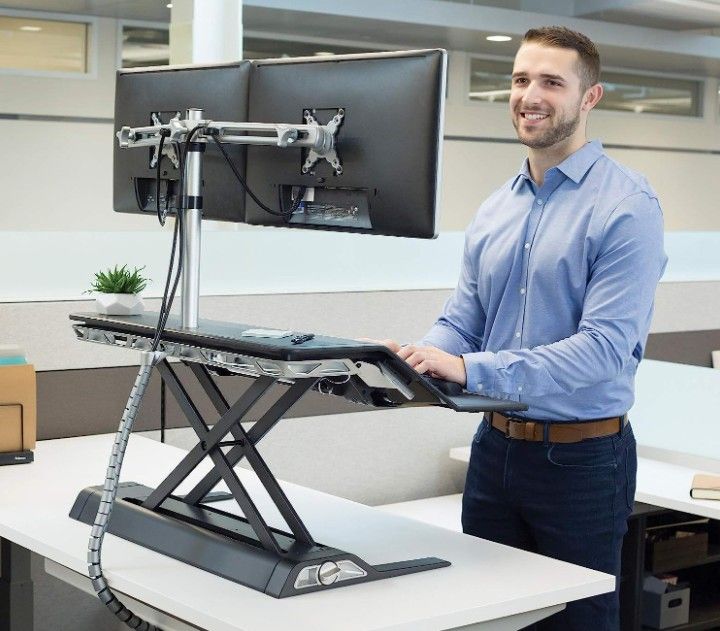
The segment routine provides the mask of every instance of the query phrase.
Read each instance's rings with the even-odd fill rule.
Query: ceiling
[[[671,30],[690,30],[720,28],[720,0],[552,0],[548,1],[534,0],[437,0],[450,3],[531,11],[554,15],[589,19]],[[0,8],[32,11],[55,12],[146,21],[170,21],[170,10],[167,6],[169,0],[0,0]],[[303,10],[303,0],[296,0],[298,10]],[[255,3],[246,1],[247,9],[251,9]]]
[[[512,56],[527,19],[533,19],[532,25],[537,25],[540,14],[551,15],[557,19],[546,21],[580,25],[599,45],[604,63],[610,66],[627,66],[630,58],[634,67],[651,70],[661,68],[670,72],[720,76],[720,37],[701,37],[720,35],[720,0],[366,0],[363,4],[349,0],[332,3],[322,0],[243,0],[243,20],[246,31],[255,34],[278,34],[281,38],[380,48],[419,47],[437,46],[489,55]],[[166,5],[171,0],[0,0],[0,8],[106,17],[140,21],[169,22],[171,12]],[[615,33],[634,26],[639,34],[648,32],[658,45],[637,43],[640,38],[633,35],[623,43]],[[507,43],[490,43],[485,40],[486,35],[496,33],[503,24],[514,39]],[[454,23],[442,19],[450,13],[457,17]],[[662,45],[667,41],[674,42],[674,48]],[[353,14],[351,6],[363,6]],[[488,19],[490,14],[501,18]],[[473,19],[461,20],[462,15]]]

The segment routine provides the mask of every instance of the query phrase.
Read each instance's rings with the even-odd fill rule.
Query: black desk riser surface
[[[459,386],[453,389],[452,384],[439,385],[454,394],[441,390],[436,380],[430,379],[418,373],[385,346],[363,341],[326,336],[316,334],[312,340],[299,344],[291,344],[292,335],[277,339],[249,337],[242,337],[242,332],[249,329],[263,328],[258,326],[200,319],[198,329],[183,329],[179,323],[179,318],[170,316],[161,340],[225,352],[232,352],[270,360],[287,362],[317,360],[344,359],[374,363],[382,362],[396,374],[402,377],[415,396],[411,401],[396,400],[394,406],[401,407],[407,405],[439,405],[463,412],[506,411],[527,411],[527,405],[510,400],[496,399],[464,392]],[[157,313],[147,313],[136,316],[105,316],[93,313],[70,314],[70,319],[77,323],[121,334],[131,334],[152,338],[157,324]]]
[[[312,388],[378,407],[434,405],[467,412],[525,410],[524,404],[468,394],[424,378],[383,345],[318,335],[303,344],[291,344],[292,335],[280,338],[242,337],[242,331],[257,327],[201,319],[197,329],[183,329],[176,318],[170,319],[161,339],[161,348],[186,363],[220,416],[211,424],[204,420],[166,358],[155,366],[198,436],[198,443],[155,490],[132,482],[121,484],[109,528],[111,533],[278,598],[448,566],[449,562],[431,557],[372,566],[355,555],[315,542],[255,447],[255,446],[305,393]],[[141,350],[153,338],[158,316],[152,312],[139,316],[108,316],[86,313],[70,315],[78,339]],[[290,533],[267,525],[232,467],[245,457],[289,527]],[[223,372],[223,362],[245,375],[253,357],[253,382],[234,404],[227,403],[210,370]],[[100,500],[102,486],[81,490],[69,516],[92,525]],[[240,426],[249,410],[277,383],[285,390],[249,431]],[[245,517],[213,508],[211,491],[222,479]],[[215,466],[184,497],[173,493],[206,456]],[[314,366],[334,372],[332,378],[311,370]]]

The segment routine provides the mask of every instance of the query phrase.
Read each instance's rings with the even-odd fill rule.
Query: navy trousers
[[[484,419],[473,440],[462,506],[462,526],[465,533],[615,575],[617,579],[615,592],[568,603],[566,609],[531,627],[543,631],[619,631],[618,593],[622,542],[633,505],[637,467],[636,444],[629,422],[619,434],[570,444],[530,442],[507,438]]]

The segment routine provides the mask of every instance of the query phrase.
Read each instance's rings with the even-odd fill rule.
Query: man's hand
[[[419,373],[459,384],[464,387],[467,379],[464,361],[462,357],[449,354],[435,347],[430,346],[400,345],[397,341],[390,339],[379,340],[367,338],[358,338],[362,341],[366,341],[385,346],[404,360]]]
[[[462,357],[453,355],[432,346],[425,346],[405,345],[395,352],[419,373],[457,383],[464,387],[467,380],[465,365]]]

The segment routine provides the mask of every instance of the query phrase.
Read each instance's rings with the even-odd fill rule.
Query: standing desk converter
[[[431,557],[371,565],[349,551],[339,550],[316,542],[257,450],[256,445],[309,389],[377,407],[441,406],[464,412],[526,410],[524,404],[463,393],[461,388],[421,376],[385,346],[321,335],[301,344],[292,344],[291,337],[269,338],[242,335],[252,326],[201,320],[197,329],[184,329],[172,318],[164,329],[158,349],[167,356],[155,366],[198,437],[198,443],[155,489],[129,481],[121,485],[108,532],[278,598],[444,567],[450,562]],[[151,313],[140,316],[102,316],[95,314],[71,314],[77,339],[142,351],[150,348],[158,317]],[[270,527],[232,467],[245,457],[287,525],[287,530]],[[204,419],[167,358],[185,362],[220,416],[210,424]],[[79,493],[70,516],[92,525],[103,487],[89,487]],[[227,401],[213,379],[213,373],[251,376],[254,380],[233,404]],[[240,425],[254,405],[279,384],[285,390],[248,432]],[[213,508],[212,489],[223,480],[245,517]],[[178,495],[175,491],[207,456],[214,466],[186,495]]]

